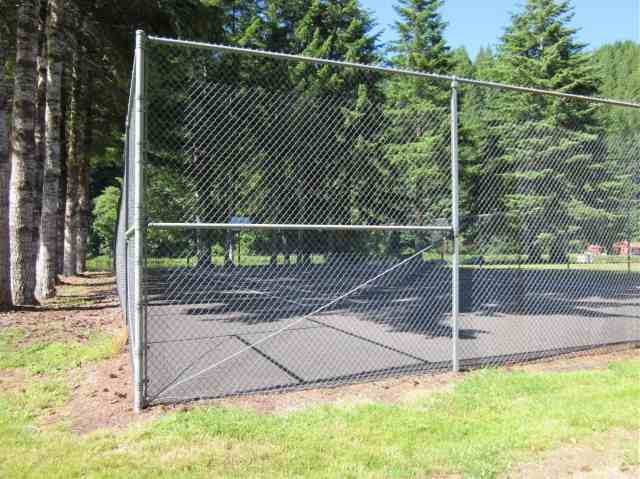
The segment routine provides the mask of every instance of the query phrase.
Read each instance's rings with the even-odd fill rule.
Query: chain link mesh
[[[323,386],[452,368],[452,209],[450,85],[435,80],[361,68],[257,56],[213,47],[204,49],[149,41],[146,47],[146,133],[144,171],[144,206],[148,227],[145,233],[144,303],[145,385],[148,404]],[[640,284],[638,253],[639,144],[637,135],[613,134],[598,127],[599,109],[588,103],[466,86],[461,89],[460,126],[460,304],[458,354],[463,367],[504,364],[640,340],[637,302]],[[122,231],[132,224],[133,149],[128,149],[118,249],[119,288],[131,290],[133,253],[123,246]],[[556,115],[537,118],[534,112],[547,100]],[[131,300],[122,302],[129,318],[134,317]],[[486,98],[479,112],[478,97]]]
[[[134,136],[135,128],[135,116],[133,108],[133,96],[136,73],[135,68],[132,74],[131,85],[124,140],[123,155],[124,173],[121,185],[121,191],[116,236],[116,276],[118,293],[125,324],[128,330],[129,344],[133,345],[136,336],[134,314],[134,286],[133,242],[128,240],[126,233],[134,224],[133,206],[134,196],[134,186],[135,179],[134,158],[135,140]]]
[[[446,99],[447,86],[439,90],[440,106],[427,97],[423,102],[407,103],[400,97],[394,105],[384,101],[382,90],[384,83],[396,82],[396,88],[419,89],[418,80],[389,78],[361,70],[257,58],[241,54],[179,49],[164,45],[152,45],[148,50],[149,77],[148,104],[147,196],[158,197],[159,203],[147,202],[150,222],[228,222],[232,216],[245,216],[257,223],[323,224],[430,224],[437,218],[445,218],[450,210],[449,135],[449,116]]]
[[[481,147],[476,160],[477,171],[467,182],[467,201],[461,234],[462,251],[461,288],[466,299],[460,321],[461,331],[477,331],[475,340],[460,342],[460,361],[468,366],[505,364],[640,340],[637,303],[640,285],[640,261],[630,248],[638,234],[638,216],[640,148],[636,134],[615,135],[599,126],[598,117],[612,107],[538,96],[491,91],[490,105],[511,105],[509,110],[485,110],[481,136],[474,143]],[[556,115],[536,118],[535,105],[554,108]]]

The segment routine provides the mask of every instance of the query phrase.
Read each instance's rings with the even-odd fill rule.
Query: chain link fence
[[[624,108],[601,100],[590,101],[467,80],[331,61],[149,37],[139,34],[127,132],[126,167],[118,237],[118,284],[131,335],[139,405],[333,385],[393,376],[515,362],[639,341],[640,248],[637,209],[640,149],[637,135],[606,131],[597,125],[604,108]],[[535,117],[540,106],[558,113],[552,117]]]
[[[475,85],[473,89],[487,96],[489,105],[512,105],[514,112],[506,112],[511,121],[502,121],[503,111],[485,110],[485,125],[476,144],[482,145],[475,161],[484,167],[469,179],[465,227],[461,230],[462,254],[462,288],[467,298],[461,317],[461,329],[479,332],[474,341],[461,341],[460,362],[470,366],[481,364],[496,365],[639,341],[638,298],[640,283],[640,250],[632,251],[638,239],[638,210],[640,170],[640,147],[638,135],[609,132],[599,126],[602,115],[615,106],[523,93],[506,92]],[[532,119],[530,107],[541,104],[558,112],[555,118]]]
[[[123,155],[124,172],[122,182],[116,236],[116,259],[115,257],[117,287],[120,303],[128,333],[129,342],[132,346],[139,342],[136,327],[134,306],[135,302],[134,293],[135,278],[134,252],[134,245],[131,236],[135,220],[133,206],[135,192],[133,186],[135,175],[134,169],[136,118],[134,114],[134,95],[137,72],[134,65],[132,76],[125,128]],[[137,364],[131,347],[132,364]]]

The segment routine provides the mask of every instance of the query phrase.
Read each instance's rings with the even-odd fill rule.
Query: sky
[[[445,0],[442,15],[449,24],[446,31],[446,38],[453,49],[464,45],[473,60],[480,47],[495,45],[509,23],[511,14],[519,11],[525,0]],[[589,44],[589,48],[596,48],[601,45],[619,40],[632,40],[640,42],[640,0],[573,0],[575,15],[571,26],[581,29],[577,35],[579,40]],[[385,29],[380,38],[383,44],[396,38],[393,26],[396,16],[393,6],[396,0],[360,0],[362,5],[372,12],[378,23],[377,30]]]

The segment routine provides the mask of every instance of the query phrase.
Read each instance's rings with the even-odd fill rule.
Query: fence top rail
[[[574,94],[558,91],[541,89],[509,84],[433,73],[416,71],[376,65],[372,65],[291,54],[224,45],[154,36],[146,36],[148,40],[155,43],[205,49],[224,52],[245,54],[271,58],[288,61],[292,61],[348,67],[364,70],[390,74],[394,74],[418,77],[444,81],[455,82],[498,89],[551,96],[611,105],[640,109],[640,103],[630,101]]]
[[[452,227],[448,225],[429,225],[425,226],[413,225],[366,225],[330,224],[287,224],[249,223],[164,223],[155,222],[147,224],[149,228],[162,229],[197,229],[232,230],[287,230],[291,231],[312,230],[330,231],[349,230],[380,231],[451,231]]]

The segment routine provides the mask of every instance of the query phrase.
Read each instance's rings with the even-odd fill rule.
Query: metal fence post
[[[135,105],[134,110],[135,118],[134,143],[135,147],[134,156],[134,226],[135,230],[134,239],[134,322],[135,326],[134,349],[134,408],[138,413],[144,406],[144,358],[145,353],[144,334],[144,310],[142,284],[143,280],[144,215],[143,192],[144,130],[144,87],[145,83],[144,78],[144,51],[145,33],[141,30],[137,30],[135,40]]]
[[[452,195],[451,199],[452,203],[452,239],[453,243],[452,262],[452,368],[454,372],[459,372],[459,352],[458,348],[459,336],[459,315],[460,293],[459,262],[459,170],[458,147],[458,81],[454,78],[451,84],[451,166],[452,186],[451,191]]]

